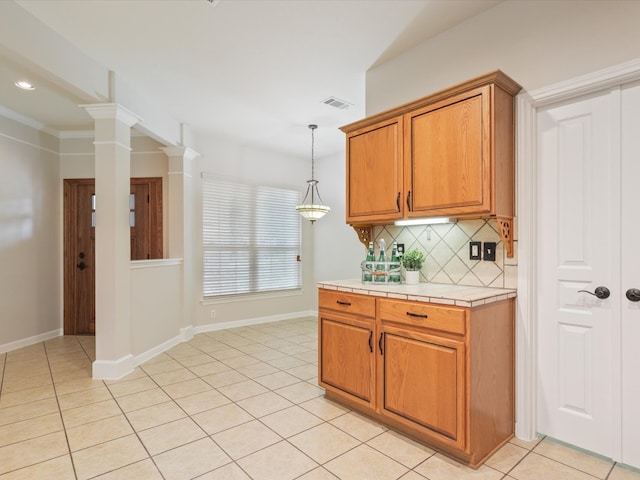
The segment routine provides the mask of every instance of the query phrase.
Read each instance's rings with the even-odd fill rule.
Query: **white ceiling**
[[[337,127],[365,117],[365,74],[368,69],[493,6],[502,0],[216,0],[15,0],[19,5],[107,69],[114,71],[137,90],[191,129],[196,136],[215,134],[234,137],[246,143],[308,158],[309,144],[308,123],[317,123],[316,150],[318,156],[343,149],[344,139]],[[0,105],[33,119],[57,131],[91,129],[92,121],[78,105],[83,100],[28,70],[20,59],[3,57],[0,49]],[[25,75],[38,85],[36,92],[24,92],[8,86]],[[321,103],[331,95],[354,105],[348,109],[340,110]]]

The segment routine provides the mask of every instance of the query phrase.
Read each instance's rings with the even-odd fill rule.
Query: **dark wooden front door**
[[[71,335],[95,334],[95,179],[65,179],[64,184],[64,334]],[[162,258],[163,254],[162,229],[162,178],[131,178],[131,193],[134,194],[131,209],[133,224],[131,228],[131,260]]]

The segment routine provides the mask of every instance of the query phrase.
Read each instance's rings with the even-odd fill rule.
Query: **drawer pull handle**
[[[413,317],[422,318],[428,318],[428,315],[426,314],[419,314],[410,312],[406,312],[406,315]]]
[[[380,352],[381,355],[383,355],[383,337],[384,333],[381,332],[380,335],[378,345]]]
[[[336,303],[340,305],[347,306],[351,306],[351,304],[352,303],[348,302],[337,300]]]
[[[373,353],[373,345],[372,343],[373,331],[370,331],[369,340],[368,338],[368,343],[370,350],[371,353]]]

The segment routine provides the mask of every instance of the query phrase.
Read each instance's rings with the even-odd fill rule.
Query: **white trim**
[[[94,120],[103,119],[114,119],[131,127],[135,124],[143,121],[143,119],[120,104],[114,103],[101,103],[97,104],[83,104],[79,105],[80,108],[84,108]]]
[[[160,344],[155,346],[148,350],[140,354],[135,356],[134,361],[134,366],[138,366],[167,351],[168,350],[181,343],[188,340],[188,338],[186,338],[181,334],[174,337]]]
[[[59,138],[60,133],[59,131],[31,118],[0,105],[0,115],[9,119],[15,121],[24,125],[51,135]]]
[[[518,275],[517,330],[516,437],[528,440],[533,439],[536,434],[536,378],[537,374],[536,357],[536,301],[538,280],[535,265],[537,249],[535,233],[536,229],[536,216],[538,169],[535,147],[537,136],[535,117],[539,108],[548,105],[609,88],[640,79],[640,59],[637,59],[530,92],[524,92],[517,96],[517,141],[518,237]]]
[[[96,145],[114,145],[130,152],[133,151],[131,147],[116,140],[102,140],[100,141],[94,141],[93,144]]]
[[[37,145],[29,141],[26,141],[0,132],[0,136],[9,140],[29,146],[37,149],[60,157],[60,153],[56,151],[40,146],[42,145]],[[48,132],[43,132],[46,133]]]
[[[40,334],[1,345],[0,346],[0,354],[1,354],[42,342],[46,341],[53,338],[58,337],[63,335],[63,329],[56,329],[51,331]]]
[[[194,333],[196,334],[233,328],[260,324],[301,318],[312,316],[317,316],[317,311],[310,310],[308,311],[296,312],[285,314],[281,314],[269,316],[233,321],[211,324],[195,327],[193,329]]]
[[[93,379],[117,380],[131,373],[138,366],[169,350],[179,344],[191,340],[196,334],[227,329],[273,322],[303,318],[312,316],[317,317],[317,311],[305,311],[226,322],[195,327],[191,325],[181,328],[178,335],[136,356],[127,355],[116,361],[93,361]],[[63,335],[61,330],[54,336]],[[35,343],[44,339],[33,341]]]
[[[120,379],[129,374],[132,373],[136,365],[134,355],[129,354],[117,360],[97,360],[93,362],[92,369],[92,375],[93,379],[114,380]]]
[[[64,131],[60,131],[59,135],[58,135],[60,139],[91,139],[95,137],[95,130],[66,130]]]
[[[167,259],[161,259],[139,260],[135,260],[130,262],[130,269],[150,268],[154,268],[168,266],[183,265],[183,258],[169,258]]]

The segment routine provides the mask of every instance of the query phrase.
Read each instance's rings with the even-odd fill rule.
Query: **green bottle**
[[[373,278],[371,272],[374,267],[375,258],[373,242],[369,242],[368,250],[365,261],[365,271],[363,275],[363,282],[372,282]]]
[[[375,267],[376,272],[383,272],[380,274],[375,276],[375,282],[381,282],[386,283],[386,261],[385,242],[383,238],[379,242],[379,257]]]
[[[389,273],[389,283],[400,283],[401,279],[400,270],[400,260],[398,254],[397,242],[394,242],[392,248],[392,253],[389,268],[390,272]]]

